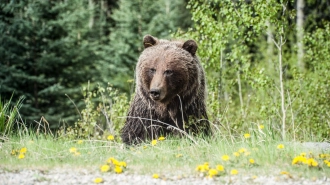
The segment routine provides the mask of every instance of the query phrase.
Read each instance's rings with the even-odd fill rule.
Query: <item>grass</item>
[[[152,176],[155,172],[161,176],[171,177],[176,176],[193,176],[200,177],[201,175],[208,176],[208,171],[202,172],[196,171],[196,167],[207,162],[210,168],[214,168],[220,164],[224,166],[225,172],[220,176],[230,176],[230,171],[234,169],[238,170],[237,176],[246,176],[250,177],[255,176],[268,175],[283,176],[281,172],[288,172],[290,177],[320,178],[325,176],[330,177],[330,169],[319,156],[319,154],[325,154],[330,161],[330,155],[320,151],[310,151],[298,144],[288,143],[282,143],[278,140],[260,140],[257,136],[252,134],[249,138],[239,137],[241,138],[228,139],[228,136],[217,135],[207,139],[195,138],[196,144],[189,139],[183,138],[167,138],[162,141],[158,141],[156,145],[152,146],[151,142],[132,147],[126,147],[121,143],[113,141],[91,140],[59,140],[46,136],[38,136],[31,134],[27,134],[23,137],[13,137],[8,141],[2,143],[0,153],[0,168],[9,170],[30,169],[39,169],[48,170],[53,168],[82,169],[88,169],[91,171],[100,171],[100,166],[106,163],[107,159],[111,157],[127,163],[127,167],[124,172],[130,174],[144,174]],[[303,152],[318,161],[318,165],[314,167],[306,164],[295,165],[291,165],[293,158]],[[26,147],[27,151],[23,159],[18,159],[18,151],[15,156],[11,154],[13,150],[19,150]],[[241,151],[240,156],[237,157],[232,153],[237,152],[244,147],[245,152]],[[230,159],[226,161],[221,160],[223,155],[228,155]],[[283,144],[284,148],[278,149],[279,144]],[[254,160],[254,165],[249,162],[250,158]],[[76,147],[76,153],[69,150]]]

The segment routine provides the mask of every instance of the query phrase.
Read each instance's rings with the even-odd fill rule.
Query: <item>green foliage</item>
[[[10,99],[7,101],[3,101],[0,95],[0,131],[2,139],[11,135],[14,133],[14,127],[16,122],[18,125],[19,121],[17,119],[19,112],[19,110],[21,106],[22,98],[19,99],[14,106],[11,106],[11,103],[12,99]]]
[[[283,117],[284,115],[285,131],[294,135],[293,139],[318,139],[329,138],[329,115],[327,102],[329,101],[329,87],[326,83],[330,81],[329,75],[323,75],[329,69],[327,59],[329,52],[329,39],[325,35],[330,32],[326,29],[306,34],[306,52],[305,61],[308,71],[298,72],[297,67],[296,47],[294,18],[296,17],[293,1],[216,1],[205,1],[191,0],[187,6],[191,11],[195,27],[182,36],[189,38],[193,38],[200,43],[198,53],[205,67],[208,80],[209,93],[208,105],[211,122],[219,124],[225,133],[238,134],[249,128],[252,123],[262,124],[270,123],[272,129],[278,132],[282,129]],[[306,14],[307,20],[315,14]],[[325,23],[321,27],[327,27]],[[280,102],[283,97],[284,101]],[[283,93],[279,90],[283,89]]]
[[[178,29],[186,30],[191,24],[189,11],[185,9],[186,3],[182,0],[160,0],[156,1],[152,0],[135,1],[127,0],[120,0],[118,4],[119,8],[114,10],[112,17],[115,22],[115,26],[110,28],[110,55],[109,55],[111,63],[103,70],[111,76],[111,82],[115,87],[127,92],[132,92],[134,88],[133,88],[131,83],[127,83],[127,81],[132,81],[133,76],[138,57],[143,48],[142,41],[144,35],[150,34],[160,38],[168,38],[171,32],[175,32]]]
[[[126,95],[119,92],[111,86],[104,88],[99,85],[96,91],[91,90],[89,85],[83,88],[85,107],[80,113],[80,119],[72,126],[67,127],[63,126],[58,133],[60,137],[75,139],[81,138],[82,139],[105,139],[109,135],[118,136],[119,132],[123,125],[127,111],[129,107],[129,102]]]
[[[98,81],[103,82],[104,76],[100,76],[97,67],[102,66],[106,62],[103,58],[105,53],[99,45],[97,34],[99,30],[93,28],[93,19],[96,11],[88,0],[56,1],[31,0],[29,1],[1,1],[0,6],[0,34],[0,79],[1,77],[0,92],[4,98],[9,98],[15,90],[13,100],[17,100],[20,96],[24,96],[24,101],[21,110],[22,117],[30,127],[36,127],[35,121],[43,117],[50,123],[52,129],[56,129],[61,121],[71,125],[77,120],[78,116],[69,97],[77,103],[78,109],[83,105],[78,101],[83,98],[80,92],[80,87],[88,81],[96,82]]]

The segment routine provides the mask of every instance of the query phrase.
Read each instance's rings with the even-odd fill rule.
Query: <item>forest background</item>
[[[329,140],[330,134],[330,0],[269,0],[265,1],[235,0],[156,0],[69,0],[48,1],[42,0],[28,0],[24,1],[2,0],[0,6],[0,94],[2,107],[7,102],[11,103],[12,109],[17,111],[14,121],[36,131],[40,129],[56,131],[60,134],[77,138],[102,137],[106,131],[116,136],[124,123],[130,100],[134,92],[134,75],[135,65],[142,48],[142,37],[147,34],[162,38],[195,39],[199,45],[198,54],[206,71],[208,84],[208,97],[207,101],[209,120],[222,134],[240,135],[254,126],[265,126],[285,139],[288,135],[294,140]],[[0,117],[0,132],[8,131],[2,122],[8,124],[11,118],[6,117],[2,111]]]

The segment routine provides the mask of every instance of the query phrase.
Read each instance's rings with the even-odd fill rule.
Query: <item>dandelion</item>
[[[103,182],[103,179],[101,178],[95,178],[94,181],[94,183],[98,184]]]
[[[218,171],[223,172],[224,170],[224,166],[220,165],[217,165],[216,168]]]
[[[242,148],[237,151],[240,153],[244,153],[248,150],[244,149],[246,148]]]
[[[77,148],[73,147],[72,147],[69,149],[70,153],[74,153],[77,152]]]
[[[198,165],[196,169],[196,171],[205,172],[209,170],[209,165],[207,162],[202,165]]]
[[[286,171],[281,171],[280,174],[285,175],[290,175],[290,173]]]
[[[146,149],[147,147],[148,146],[143,146],[143,149]]]
[[[281,149],[279,150],[284,149],[284,145],[283,144],[279,144],[277,147],[277,149]]]
[[[209,172],[209,177],[212,178],[212,177],[217,175],[218,173],[219,172],[215,169],[210,169]]]
[[[157,144],[157,140],[152,140],[151,145],[154,146]]]
[[[309,158],[306,162],[307,165],[309,166],[313,166],[314,167],[318,166],[318,162],[314,159],[313,158]]]
[[[162,136],[157,139],[160,141],[166,140],[165,139],[165,137]]]
[[[102,165],[100,168],[101,172],[108,172],[110,170],[110,166],[108,165]]]
[[[330,167],[330,161],[328,164],[327,162],[327,167]]]
[[[232,175],[237,175],[238,174],[238,170],[234,169],[232,169],[230,173]]]
[[[25,157],[25,155],[21,153],[20,153],[18,157],[18,159],[24,159]]]
[[[258,127],[260,130],[264,129],[264,125],[260,124],[262,125],[258,125]]]
[[[125,167],[126,169],[127,165],[126,162],[122,161],[121,160],[118,164],[118,166]]]
[[[18,151],[14,149],[11,151],[11,155],[15,155],[19,152]]]
[[[222,158],[223,161],[227,161],[231,158],[227,155],[223,155]]]
[[[152,178],[158,179],[159,177],[159,175],[158,174],[154,174],[153,173]]]
[[[245,133],[244,136],[244,138],[247,138],[245,139],[250,138],[250,134],[249,133]]]
[[[78,139],[77,144],[82,144],[83,142],[83,140],[79,140]]]
[[[24,147],[20,149],[20,153],[23,154],[25,154],[27,152],[27,148],[25,147]]]
[[[240,155],[240,153],[238,152],[234,152],[233,155],[237,157],[241,156]]]
[[[255,164],[255,160],[253,159],[249,159],[250,164]]]
[[[176,158],[179,158],[183,156],[183,154],[178,154],[177,153]]]
[[[114,171],[115,172],[118,174],[122,173],[123,170],[122,169],[120,166],[115,166]]]
[[[114,136],[112,135],[108,135],[107,138],[107,140],[112,141],[114,140]]]
[[[306,155],[306,153],[304,152],[300,154],[300,156],[305,157]]]

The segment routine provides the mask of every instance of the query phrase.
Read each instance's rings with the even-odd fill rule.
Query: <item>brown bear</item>
[[[144,49],[139,58],[136,68],[136,83],[135,96],[131,104],[125,124],[121,132],[121,136],[124,143],[129,144],[137,144],[148,139],[156,139],[160,136],[164,136],[170,133],[177,135],[182,135],[183,133],[198,134],[202,133],[206,135],[210,134],[210,127],[207,116],[205,103],[206,85],[204,71],[196,54],[197,46],[196,42],[192,40],[184,41],[170,41],[156,38],[150,35],[146,35],[143,40]]]

